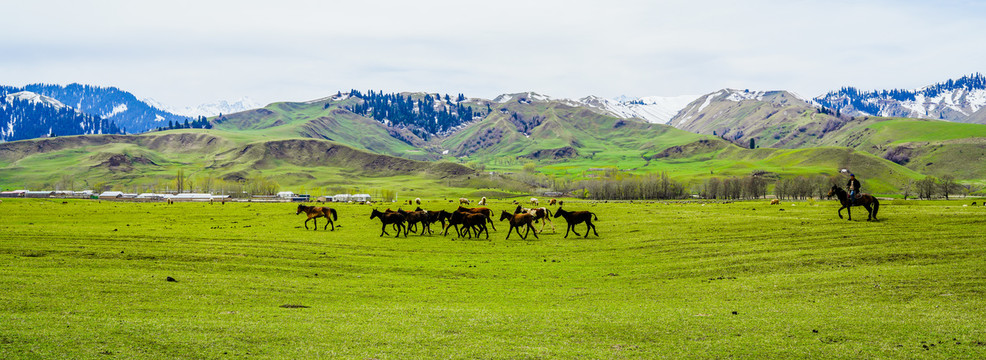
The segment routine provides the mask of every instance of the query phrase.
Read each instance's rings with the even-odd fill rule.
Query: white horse
[[[531,198],[530,201],[531,204],[535,206],[538,206],[539,202],[537,198]]]
[[[468,199],[464,198],[460,198],[459,201],[460,204],[464,204],[467,205],[471,202]]]
[[[551,220],[552,214],[550,210],[545,207],[533,208],[524,208],[518,205],[518,209],[514,213],[525,213],[529,214],[533,216],[535,222],[541,220],[541,227],[538,233],[542,233],[546,222],[550,224],[552,231],[554,232],[556,231],[552,221]]]
[[[486,204],[487,198],[484,196],[479,200],[478,205],[482,205],[485,206]]]

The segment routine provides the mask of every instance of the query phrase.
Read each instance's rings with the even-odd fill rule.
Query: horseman
[[[850,207],[854,203],[859,193],[861,185],[859,181],[855,177],[851,172],[847,185],[847,189],[849,192],[849,199]]]

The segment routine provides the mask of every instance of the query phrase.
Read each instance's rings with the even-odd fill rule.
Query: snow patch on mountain
[[[258,108],[264,106],[248,97],[243,97],[238,100],[234,101],[221,100],[213,103],[203,104],[181,108],[171,107],[153,99],[148,98],[141,100],[154,107],[168,112],[194,118],[202,116],[208,117],[217,116],[221,114],[230,114]]]
[[[9,94],[5,97],[6,102],[10,102],[15,100],[27,101],[33,104],[45,104],[59,109],[67,106],[53,98],[28,91],[20,91],[20,92]]]
[[[588,96],[574,102],[582,105],[600,109],[614,116],[622,118],[638,118],[653,123],[665,124],[679,112],[698,97],[697,95],[686,95],[669,97],[653,96],[638,98],[622,95],[612,99],[607,99],[594,96]]]
[[[111,111],[107,113],[102,115],[102,117],[107,118],[109,118],[115,115],[125,112],[128,108],[126,104],[117,104]]]

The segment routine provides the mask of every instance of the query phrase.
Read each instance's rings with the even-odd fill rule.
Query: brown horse
[[[555,213],[554,218],[561,216],[565,218],[568,224],[565,237],[566,239],[570,230],[578,236],[581,236],[575,230],[575,225],[585,222],[587,226],[585,237],[586,239],[590,228],[596,236],[599,236],[596,231],[596,227],[590,222],[594,219],[598,221],[598,219],[594,213],[587,211],[576,211],[570,212],[559,208]]]
[[[524,208],[518,205],[513,214],[524,213],[531,214],[534,218],[535,223],[541,220],[541,227],[538,233],[542,233],[545,225],[545,223],[550,223],[553,232],[556,231],[552,221],[551,220],[552,213],[546,207],[534,208],[532,209]]]
[[[528,213],[523,213],[511,214],[505,211],[502,211],[500,221],[509,220],[510,228],[505,239],[509,239],[510,233],[515,229],[519,236],[521,236],[523,240],[526,240],[527,236],[533,228],[532,222],[534,221],[534,216]],[[525,226],[526,224],[526,231],[522,236],[519,231],[520,227]],[[535,238],[538,238],[536,230],[534,233]]]
[[[307,218],[305,222],[305,228],[308,229],[307,222],[314,219],[314,229],[317,230],[317,218],[321,217],[325,217],[327,221],[324,230],[331,224],[332,226],[332,231],[334,231],[334,221],[337,220],[337,215],[336,210],[328,207],[316,207],[299,204],[297,210],[296,215],[304,212],[307,214]]]
[[[405,237],[407,237],[407,228],[404,223],[405,219],[403,215],[395,212],[381,212],[375,209],[373,209],[371,213],[370,219],[379,218],[382,223],[382,232],[380,236],[389,235],[386,231],[386,225],[390,224],[394,225],[397,231],[397,235],[394,237],[399,237],[403,228]]]
[[[877,215],[879,208],[879,201],[874,197],[869,194],[861,194],[855,201],[851,202],[848,197],[848,193],[837,185],[833,185],[826,197],[836,196],[839,199],[841,206],[838,211],[838,215],[842,220],[841,209],[847,209],[848,220],[851,221],[851,206],[863,206],[868,212],[868,217],[866,221],[877,220]]]
[[[492,220],[492,210],[485,207],[467,208],[460,206],[456,210],[456,212],[477,213],[485,215],[489,223],[490,223],[494,230],[496,230],[494,223]]]
[[[459,238],[468,234],[471,239],[474,231],[477,238],[481,233],[485,231],[487,235],[487,239],[489,239],[489,234],[486,225],[488,218],[483,213],[473,213],[456,211],[451,213],[448,220],[448,225],[445,230],[446,235],[448,228],[455,226]],[[463,225],[461,231],[458,227],[458,225]]]
[[[420,235],[424,235],[426,231],[431,234],[432,232],[430,228],[429,215],[427,211],[423,210],[418,210],[409,212],[401,209],[398,209],[397,213],[403,215],[407,221],[407,225],[409,229],[416,226],[420,222],[422,225]]]

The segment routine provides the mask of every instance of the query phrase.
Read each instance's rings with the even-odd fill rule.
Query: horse
[[[410,212],[398,209],[397,213],[403,215],[407,221],[407,225],[408,229],[413,228],[418,222],[422,223],[422,229],[420,235],[424,235],[426,231],[429,233],[433,233],[430,228],[430,223],[428,222],[429,216],[427,211],[423,210],[418,210]]]
[[[493,230],[496,230],[494,223],[491,219],[492,217],[492,210],[485,207],[467,208],[459,206],[456,211],[458,212],[479,213],[484,214],[489,222],[493,228]]]
[[[530,201],[531,205],[537,206],[539,203],[539,202],[537,198],[531,198]]]
[[[415,198],[414,201],[417,204],[415,205],[420,205],[421,203],[421,199],[419,198]]]
[[[486,206],[487,198],[484,196],[479,200],[478,205]]]
[[[404,229],[405,238],[407,235],[407,228],[404,224],[405,220],[404,216],[396,212],[381,212],[375,209],[373,209],[371,213],[370,219],[379,218],[382,223],[382,232],[380,236],[389,235],[386,231],[386,225],[393,224],[397,231],[396,237],[400,236],[401,229]]]
[[[523,213],[527,213],[533,216],[535,224],[541,219],[541,228],[537,233],[542,233],[545,225],[545,223],[550,223],[553,232],[556,231],[552,221],[551,220],[552,213],[545,207],[536,208],[532,209],[524,208],[518,205],[513,214]]]
[[[519,236],[521,236],[523,240],[526,240],[527,236],[533,228],[532,223],[534,220],[534,216],[528,213],[521,213],[511,214],[506,211],[502,211],[500,221],[509,220],[510,228],[505,239],[509,239],[510,233],[515,229]],[[519,231],[520,227],[525,226],[526,224],[526,230],[522,236]],[[536,230],[534,233],[535,238],[539,238]]]
[[[296,215],[304,212],[307,214],[307,218],[304,224],[307,231],[308,229],[307,222],[314,219],[314,229],[317,230],[317,218],[322,217],[326,217],[327,223],[323,229],[324,231],[331,223],[332,227],[332,231],[334,231],[334,221],[337,220],[337,215],[336,210],[328,207],[321,207],[307,206],[299,203],[297,210]]]
[[[460,198],[459,200],[459,204],[462,205],[469,205],[469,200],[465,198]]]
[[[590,228],[596,236],[600,236],[596,233],[596,228],[591,221],[593,218],[598,221],[598,219],[594,213],[587,211],[574,211],[572,212],[566,211],[559,207],[553,217],[556,218],[560,216],[564,217],[568,224],[565,237],[566,239],[570,230],[578,236],[581,236],[575,230],[575,225],[585,222],[587,224],[587,228],[585,238],[587,238]]]
[[[556,205],[557,201],[557,200],[553,198],[549,200],[549,205],[553,206]]]
[[[770,205],[778,205],[780,204],[780,200],[778,199],[772,199],[770,203]]]
[[[863,206],[868,212],[868,216],[867,221],[878,220],[877,215],[879,208],[879,201],[874,197],[869,194],[861,194],[856,201],[852,202],[848,199],[848,193],[837,185],[833,185],[827,195],[830,199],[834,195],[840,200],[841,206],[838,211],[838,215],[842,220],[841,209],[847,209],[848,220],[851,221],[851,206]]]
[[[489,233],[486,224],[487,220],[491,222],[488,216],[482,213],[472,213],[456,211],[452,213],[449,222],[450,225],[455,224],[462,224],[463,228],[459,235],[461,237],[464,231],[472,239],[472,232],[475,231],[477,239],[481,233],[486,232],[486,239],[489,239]]]

